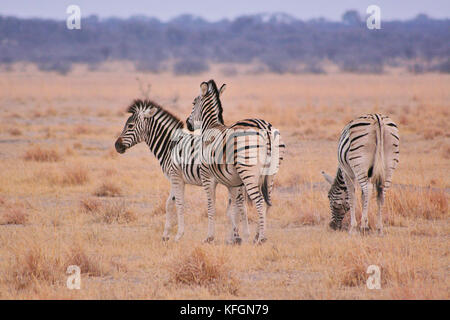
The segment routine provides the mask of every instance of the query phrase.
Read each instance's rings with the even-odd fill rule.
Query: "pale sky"
[[[225,0],[220,1],[216,0],[128,0],[124,1],[98,0],[0,0],[0,15],[9,15],[21,17],[30,17],[49,18],[63,20],[67,18],[66,7],[72,4],[80,6],[82,16],[95,14],[102,18],[113,17],[126,18],[133,15],[142,15],[159,18],[161,20],[166,21],[179,15],[187,13],[202,17],[210,21],[215,21],[225,18],[232,18],[246,14],[284,12],[304,20],[321,17],[331,20],[340,20],[343,13],[349,9],[357,9],[361,14],[365,14],[366,9],[370,4],[378,5],[381,9],[381,18],[388,20],[396,19],[403,20],[412,18],[421,12],[435,18],[450,18],[450,0],[444,0],[361,0]]]

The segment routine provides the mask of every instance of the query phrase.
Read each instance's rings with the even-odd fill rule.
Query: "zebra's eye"
[[[127,129],[133,129],[134,128],[134,124],[131,123],[127,125]]]

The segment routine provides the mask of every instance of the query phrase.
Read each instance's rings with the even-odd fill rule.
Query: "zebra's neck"
[[[162,109],[159,109],[158,111],[148,122],[144,140],[149,147],[151,151],[162,165],[164,161],[170,157],[171,150],[173,149],[174,143],[177,139],[183,127],[183,123],[178,119],[169,113]]]
[[[342,171],[340,167],[339,167],[337,171],[336,176],[333,183],[330,191],[334,191],[338,192],[341,191],[345,191],[346,189],[345,181],[344,180]]]
[[[207,130],[212,128],[224,126],[222,115],[222,108],[220,99],[218,93],[213,93],[205,99],[202,103],[202,130],[203,132]]]

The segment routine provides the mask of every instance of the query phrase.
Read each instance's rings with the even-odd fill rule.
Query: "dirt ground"
[[[424,74],[351,75],[347,74],[309,75],[238,74],[230,77],[215,71],[192,77],[164,74],[139,74],[117,63],[97,71],[88,71],[82,67],[65,76],[37,71],[32,67],[18,67],[13,71],[0,73],[0,299],[351,299],[449,299],[449,263],[450,81],[450,75]],[[222,185],[218,188],[216,241],[212,244],[202,244],[207,232],[206,198],[201,187],[186,187],[186,232],[181,242],[161,242],[169,184],[155,158],[143,143],[120,155],[113,148],[127,118],[125,110],[134,98],[143,98],[145,94],[184,120],[190,113],[193,99],[199,92],[199,82],[212,78],[228,85],[222,99],[226,124],[249,117],[258,117],[269,121],[280,130],[287,147],[285,159],[276,178],[273,205],[268,215],[267,243],[256,247],[250,241],[238,246],[226,245],[230,224],[225,214],[227,191]],[[384,213],[385,235],[381,237],[374,232],[366,236],[333,231],[328,228],[330,216],[327,194],[328,186],[320,174],[322,169],[333,175],[337,167],[336,148],[340,132],[347,122],[368,111],[388,114],[398,124],[400,132],[400,162],[393,178],[394,187],[388,191]],[[78,265],[81,269],[81,290],[69,290],[66,285],[68,265]],[[378,265],[381,271],[381,290],[371,290],[366,287],[368,265]],[[249,206],[252,238],[256,228],[256,211]],[[369,212],[370,224],[374,227],[376,202],[372,199]]]

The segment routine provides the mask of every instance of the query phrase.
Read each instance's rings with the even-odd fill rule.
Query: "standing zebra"
[[[279,132],[266,121],[258,119],[250,119],[239,121],[230,127],[224,125],[222,114],[222,107],[220,99],[220,93],[225,85],[219,91],[214,80],[201,83],[201,95],[194,100],[194,107],[186,122],[189,130],[201,128],[202,145],[201,165],[200,174],[208,199],[208,234],[205,241],[210,242],[214,240],[215,192],[217,184],[221,183],[229,188],[244,186],[249,197],[254,203],[258,213],[258,227],[255,242],[260,243],[266,241],[265,232],[266,225],[265,221],[267,206],[271,206],[271,195],[274,177],[285,147],[281,140]],[[231,223],[236,238],[239,234],[236,218],[232,216]]]
[[[200,138],[182,131],[183,123],[177,118],[157,104],[149,100],[135,100],[128,108],[128,112],[132,114],[128,119],[120,136],[115,143],[117,153],[123,153],[129,148],[144,140],[159,162],[164,174],[169,180],[171,184],[171,190],[166,202],[166,219],[163,237],[164,241],[168,240],[174,204],[176,208],[178,223],[178,230],[175,238],[176,242],[181,238],[184,232],[184,188],[186,184],[201,186],[199,150]],[[248,222],[244,202],[243,188],[229,190],[229,201],[227,211],[229,216],[235,215],[234,211],[239,211],[243,219],[245,232],[248,236]]]
[[[342,220],[346,212],[350,209],[351,219],[350,233],[354,232],[357,222],[355,216],[356,199],[355,194],[355,183],[357,179],[362,191],[362,213],[361,230],[365,233],[368,229],[368,206],[371,190],[369,182],[373,183],[377,191],[378,219],[376,227],[378,232],[382,234],[382,210],[386,190],[390,187],[392,175],[399,161],[399,137],[397,125],[387,116],[379,114],[366,114],[350,122],[342,131],[338,147],[338,159],[339,165],[335,179],[321,171],[325,178],[331,185],[328,195],[332,216],[330,227],[334,229],[340,229]]]

